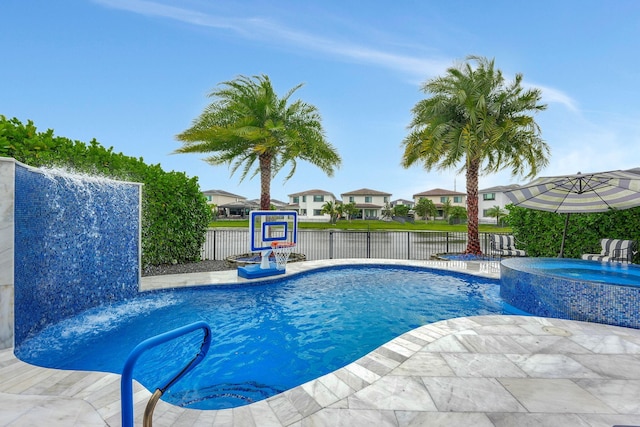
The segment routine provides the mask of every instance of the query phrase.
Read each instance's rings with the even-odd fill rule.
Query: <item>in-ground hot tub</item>
[[[500,294],[504,301],[532,315],[594,322],[636,328],[640,328],[640,266],[631,264],[611,263],[574,259],[552,258],[512,258],[501,261],[501,289]]]

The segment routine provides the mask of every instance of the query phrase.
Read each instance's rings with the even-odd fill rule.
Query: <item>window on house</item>
[[[213,196],[210,195],[206,196],[207,200],[207,201],[211,202],[212,201],[212,197]]]
[[[384,198],[384,203],[388,203],[389,201],[389,199],[386,195]]]
[[[306,201],[306,197],[307,196],[303,195],[302,198],[303,203],[307,202]]]
[[[483,196],[483,200],[495,200],[495,193],[484,193]]]
[[[321,209],[314,209],[313,214],[315,216],[322,216],[323,214],[321,213]]]
[[[354,203],[354,198],[353,196],[349,196],[349,203]]]
[[[322,195],[314,195],[313,197],[313,201],[316,202],[323,202],[324,200],[324,196]]]
[[[370,196],[365,196],[365,203],[371,203],[372,201],[372,197]]]
[[[293,203],[297,204],[298,202],[299,204],[299,197],[297,196],[295,197],[293,197]]]
[[[447,196],[441,196],[440,198],[440,202],[442,203],[446,203],[449,199],[449,197]]]
[[[482,216],[483,217],[488,217],[488,209],[483,209]]]
[[[462,197],[460,196],[454,196],[453,201],[455,203],[462,203]]]

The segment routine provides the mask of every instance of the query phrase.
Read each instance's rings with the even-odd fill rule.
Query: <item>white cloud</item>
[[[541,90],[542,94],[543,102],[556,103],[563,105],[571,111],[576,113],[578,110],[577,102],[565,93],[557,89],[542,85],[535,85],[535,87]]]
[[[148,16],[155,16],[179,21],[189,24],[206,27],[232,30],[247,38],[273,41],[281,44],[301,47],[306,51],[313,51],[335,56],[352,61],[372,64],[382,67],[421,77],[439,74],[452,64],[450,59],[436,59],[422,58],[392,53],[330,38],[320,37],[301,31],[294,30],[266,19],[256,17],[242,18],[234,18],[214,16],[206,13],[144,0],[94,0],[97,4]]]

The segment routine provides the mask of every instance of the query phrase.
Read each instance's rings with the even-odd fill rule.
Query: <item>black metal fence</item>
[[[347,258],[372,258],[422,260],[430,259],[432,255],[443,253],[462,253],[467,247],[467,232],[399,231],[353,231],[331,230],[298,230],[297,248],[295,252],[304,254],[307,260],[313,260]],[[215,260],[223,260],[229,256],[250,253],[249,231],[242,229],[224,229],[216,228],[207,230],[206,240],[202,250],[202,259]],[[488,253],[489,243],[489,233],[480,233],[481,245],[484,253]]]

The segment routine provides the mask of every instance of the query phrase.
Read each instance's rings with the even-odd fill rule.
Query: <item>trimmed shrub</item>
[[[564,256],[568,258],[579,258],[584,253],[600,253],[600,239],[605,238],[640,240],[640,207],[630,209],[624,210],[613,210],[602,213],[579,213],[570,215],[567,229]],[[560,250],[566,215],[511,206],[507,206],[509,213],[506,219],[517,239],[524,244],[524,248],[530,256],[545,257],[556,257]]]
[[[142,200],[142,266],[187,262],[199,260],[201,247],[204,242],[207,227],[212,218],[211,212],[201,191],[196,178],[190,178],[180,172],[164,172],[159,165],[146,165],[142,158],[137,159],[120,153],[113,153],[113,148],[106,149],[94,139],[87,144],[54,135],[53,129],[39,133],[31,120],[24,124],[15,118],[10,120],[0,114],[0,157],[12,157],[25,164],[37,167],[60,167],[79,172],[99,175],[115,179],[143,183]]]

